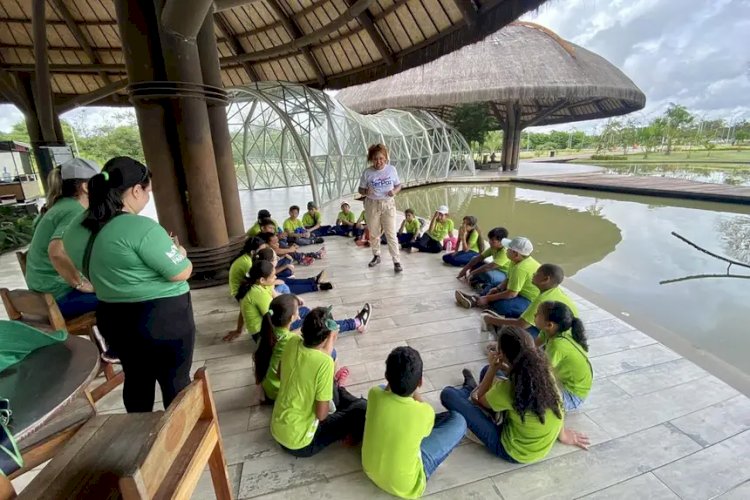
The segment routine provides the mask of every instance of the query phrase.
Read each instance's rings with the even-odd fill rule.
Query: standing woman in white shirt
[[[399,245],[396,234],[396,211],[394,197],[401,189],[401,184],[396,169],[388,163],[388,150],[384,144],[375,144],[368,148],[368,161],[372,165],[363,172],[358,190],[360,194],[366,197],[364,201],[365,214],[370,236],[370,244],[373,254],[373,258],[367,266],[373,267],[381,263],[380,252],[380,233],[384,232],[387,240],[388,248],[394,264],[394,272],[399,273],[403,270],[400,262]]]

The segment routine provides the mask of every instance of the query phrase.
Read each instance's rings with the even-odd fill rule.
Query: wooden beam
[[[324,37],[346,25],[347,23],[356,18],[376,0],[358,0],[349,9],[333,21],[314,32],[295,39],[288,43],[267,49],[240,56],[235,56],[222,59],[222,63],[239,63],[245,61],[262,61],[274,58],[276,56],[286,55],[292,52],[301,50],[302,48],[310,46]]]
[[[26,24],[24,25],[32,24],[32,20],[27,18],[19,17],[7,17],[3,18],[0,18],[0,23],[17,24]],[[92,26],[116,26],[117,24],[116,20],[86,20],[84,24]],[[53,26],[67,26],[66,22],[59,20],[47,20],[47,24]]]
[[[361,24],[372,40],[382,58],[388,66],[393,65],[395,61],[393,57],[393,53],[386,41],[378,29],[375,23],[375,19],[369,9],[365,9],[359,16],[358,19]],[[345,0],[346,5],[350,7],[354,4],[354,0]]]
[[[126,78],[111,83],[94,91],[84,94],[79,95],[57,106],[56,109],[57,114],[61,114],[80,106],[85,106],[91,104],[118,92],[128,86],[128,79]]]
[[[47,46],[46,21],[46,0],[33,0],[32,7],[32,32],[34,44],[35,72],[34,99],[43,140],[47,142],[58,142],[54,126],[51,82]]]
[[[89,58],[91,63],[96,64],[103,63],[97,54],[79,26],[62,0],[51,0],[51,1],[73,36],[79,44],[81,48]],[[100,72],[100,75],[106,84],[113,82],[105,72]]]
[[[476,23],[478,15],[478,8],[474,1],[475,0],[454,0],[457,7],[462,13],[465,21],[468,26],[473,27]]]
[[[127,68],[122,64],[49,64],[49,71],[55,73],[96,73],[103,71],[110,73],[125,73]],[[13,63],[9,64],[1,64],[0,68],[10,72],[33,72],[35,68],[34,64],[28,64]]]
[[[29,103],[24,99],[16,84],[13,75],[5,71],[0,69],[0,93],[10,102],[20,109],[24,113],[27,111]]]
[[[215,13],[214,20],[217,26],[226,38],[228,44],[235,55],[242,55],[246,53],[238,38],[233,34],[230,26],[223,14],[219,13]],[[261,79],[252,64],[248,62],[240,63],[253,82],[261,81]]]
[[[277,0],[266,0],[266,2],[273,12],[281,21],[285,29],[293,40],[300,39],[303,37],[303,33],[296,21],[288,16]],[[305,58],[315,74],[317,82],[322,89],[325,85],[325,76],[318,62],[315,58],[309,46],[302,46],[301,50]]]
[[[553,106],[547,109],[542,111],[529,121],[522,125],[523,128],[534,126],[557,111],[569,105],[571,101],[564,99],[559,102]]]
[[[262,0],[214,0],[214,11],[218,12],[231,9],[237,7],[261,1]]]

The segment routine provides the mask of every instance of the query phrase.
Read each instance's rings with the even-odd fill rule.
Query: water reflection
[[[750,262],[750,207],[746,206],[552,188],[527,189],[506,184],[482,186],[468,185],[437,186],[406,191],[396,199],[401,210],[410,206],[423,216],[429,216],[439,204],[448,204],[455,220],[466,214],[476,215],[485,231],[496,225],[506,225],[512,234],[528,236],[534,243],[537,260],[558,263],[577,282],[619,305],[623,312],[643,317],[687,339],[700,349],[705,349],[750,375],[750,366],[745,356],[750,350],[750,339],[743,327],[750,312],[746,299],[750,290],[750,279],[692,279],[660,286],[660,281],[696,275],[726,275],[727,263],[697,251],[670,235],[674,231],[712,252],[743,262]],[[731,274],[741,275],[745,270],[732,266]]]
[[[658,163],[625,163],[614,165],[605,165],[606,173],[623,175],[653,176],[686,179],[701,182],[740,186],[750,186],[750,168],[733,168],[719,164],[673,163],[664,164]]]

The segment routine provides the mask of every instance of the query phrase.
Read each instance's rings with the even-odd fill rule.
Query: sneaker
[[[312,256],[304,256],[300,264],[304,266],[309,266],[313,264],[315,260]]]
[[[467,429],[466,432],[465,437],[469,440],[482,446],[486,446],[484,444],[471,430]]]
[[[394,263],[394,269],[395,273],[400,273],[404,270],[403,269],[401,264],[397,262],[398,263]]]
[[[456,290],[454,296],[457,304],[462,307],[469,309],[475,306],[476,302],[475,297],[467,294],[459,290]]]
[[[314,238],[313,243],[316,244],[320,244],[324,243],[324,239],[321,237],[316,237],[318,238]]]
[[[323,245],[317,253],[320,256],[317,258],[324,258],[326,255],[327,254],[325,245]]]
[[[375,255],[370,262],[369,261],[368,267],[375,267],[376,265],[380,264],[381,260],[380,256],[379,255]]]
[[[319,284],[324,283],[325,281],[326,275],[326,271],[324,268],[315,278],[315,282]]]
[[[328,282],[322,282],[324,283],[319,283],[318,288],[321,291],[328,291],[333,289],[334,287],[332,283]]]
[[[371,318],[372,313],[372,309],[370,303],[365,303],[363,307],[360,311],[354,318],[360,320],[360,325],[357,329],[359,333],[363,333],[366,329],[369,322]]]
[[[350,374],[350,370],[346,367],[342,367],[335,373],[334,378],[335,383],[340,387],[345,387],[347,379]]]
[[[477,387],[477,383],[473,375],[469,369],[465,368],[461,371],[464,379],[463,385],[468,388],[472,390]]]

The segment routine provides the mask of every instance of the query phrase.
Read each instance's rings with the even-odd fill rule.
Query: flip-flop
[[[348,378],[350,374],[350,370],[346,367],[342,367],[336,372],[334,376],[334,380],[339,387],[344,387]]]

